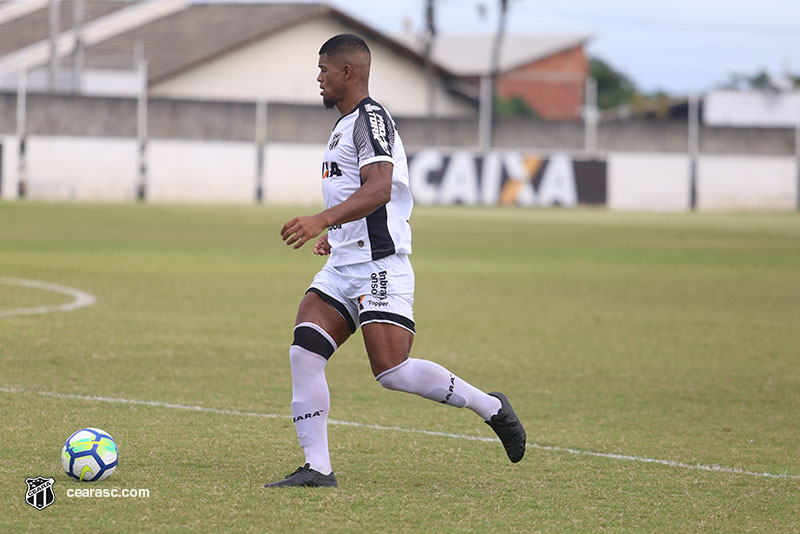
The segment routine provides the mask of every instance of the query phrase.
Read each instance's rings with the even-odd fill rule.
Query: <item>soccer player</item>
[[[266,487],[309,486],[337,487],[329,456],[327,424],[330,399],[324,368],[334,352],[361,326],[366,351],[376,380],[387,389],[412,393],[443,404],[468,409],[479,415],[497,433],[511,462],[519,462],[525,453],[526,433],[505,395],[495,392],[487,394],[432,361],[409,357],[415,333],[413,315],[414,273],[408,257],[412,252],[409,220],[413,203],[410,191],[406,155],[392,117],[382,105],[369,97],[368,85],[371,55],[365,40],[349,33],[332,37],[319,49],[319,81],[324,106],[337,108],[341,113],[328,142],[322,166],[322,189],[326,209],[316,215],[295,217],[281,228],[281,238],[296,249],[327,230],[312,249],[315,254],[329,257],[321,271],[316,275],[299,306],[290,357],[293,391],[291,409],[299,442],[305,453],[305,464],[284,479]]]

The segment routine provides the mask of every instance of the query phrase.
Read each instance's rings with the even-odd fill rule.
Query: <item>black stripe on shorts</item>
[[[360,314],[359,318],[360,324],[372,321],[377,321],[394,323],[407,329],[414,333],[415,333],[415,324],[411,319],[395,313],[382,311],[367,311]]]
[[[306,294],[310,292],[316,294],[337,311],[346,321],[351,333],[355,333],[357,328],[355,323],[351,315],[348,311],[344,304],[329,295],[314,287],[310,287],[306,292]]]

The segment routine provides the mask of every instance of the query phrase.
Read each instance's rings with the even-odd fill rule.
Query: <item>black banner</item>
[[[607,162],[600,159],[579,159],[569,155],[557,153],[546,156],[515,151],[492,151],[485,154],[477,154],[465,151],[448,153],[438,149],[429,149],[413,154],[408,160],[411,191],[418,204],[446,205],[455,204],[474,205],[575,206],[580,204],[605,205],[607,201]]]

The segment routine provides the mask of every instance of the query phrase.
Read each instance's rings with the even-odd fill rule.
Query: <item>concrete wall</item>
[[[17,182],[17,162],[18,146],[16,138],[7,136],[0,136],[0,145],[2,145],[2,151],[0,151],[0,199],[9,200],[16,198],[17,196],[16,186]]]
[[[137,142],[133,139],[116,139],[77,137],[49,137],[33,136],[28,139],[26,197],[35,200],[132,201],[136,199],[137,179]],[[149,142],[147,150],[147,200],[151,202],[196,203],[251,203],[255,201],[257,148],[253,143],[208,142],[158,140]],[[266,200],[271,203],[320,204],[322,200],[320,185],[320,163],[325,145],[271,143],[264,150],[265,173],[264,184]],[[7,200],[16,199],[19,180],[16,138],[3,136],[2,181],[0,195]]]
[[[687,210],[689,205],[689,161],[683,154],[613,152],[600,159],[588,159],[561,152],[505,150],[492,151],[488,155],[456,149],[429,149],[409,152],[412,187],[418,203],[517,204],[533,206],[591,204],[607,205],[612,210]],[[135,139],[30,136],[27,147],[27,198],[47,200],[134,201],[137,183],[137,145]],[[255,201],[257,161],[256,144],[243,142],[152,140],[148,146],[147,201],[158,202],[250,203]],[[698,207],[702,210],[755,209],[796,210],[798,184],[796,160],[789,157],[703,155],[698,162]],[[320,188],[321,158],[325,145],[316,143],[268,143],[263,153],[265,199],[267,203],[321,204]],[[18,144],[15,137],[0,137],[3,144],[1,197],[8,200],[18,198]]]
[[[176,141],[161,140],[150,143],[148,147],[148,159],[147,200],[155,202],[204,202],[247,203],[253,201],[255,188],[254,162],[256,155],[254,145],[245,143],[236,143]]]
[[[64,95],[28,94],[28,132],[33,135],[57,136],[136,137],[136,103],[134,99],[98,97],[76,97]],[[151,138],[251,142],[255,129],[255,105],[251,102],[212,102],[154,98],[149,101],[149,134]],[[598,132],[598,147],[601,152],[685,153],[687,149],[687,127],[685,122],[675,120],[614,123],[601,125]],[[495,131],[496,147],[560,151],[579,151],[584,148],[584,126],[578,122],[548,122],[517,119],[498,120]],[[701,150],[705,154],[723,154],[794,155],[794,129],[766,128],[723,128],[701,127]],[[337,110],[326,110],[319,104],[310,106],[270,103],[268,115],[268,141],[285,143],[325,143],[338,116]],[[475,148],[478,140],[477,122],[472,118],[431,120],[404,116],[390,106],[407,148],[418,148],[437,146]],[[16,94],[0,92],[0,135],[16,133]]]
[[[135,199],[136,177],[136,143],[132,140],[97,138],[29,137],[27,147],[27,198],[39,200],[129,201]]]
[[[739,156],[703,156],[698,163],[698,207],[702,210],[755,209],[783,209],[788,210],[796,208],[798,181],[796,163],[790,158]]]
[[[639,210],[686,211],[689,205],[689,159],[687,155],[679,154],[639,153],[611,153],[608,157],[608,207],[613,210]]]

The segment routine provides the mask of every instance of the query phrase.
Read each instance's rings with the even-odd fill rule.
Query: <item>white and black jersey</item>
[[[331,246],[331,254],[327,262],[334,266],[349,265],[377,260],[396,253],[411,254],[411,233],[409,221],[413,205],[409,184],[407,161],[403,145],[393,120],[383,106],[367,96],[349,113],[340,117],[334,127],[324,154],[322,169],[322,189],[326,209],[342,203],[362,186],[360,169],[366,165],[380,161],[388,161],[394,163],[390,201],[362,219],[329,228],[328,239]]]

